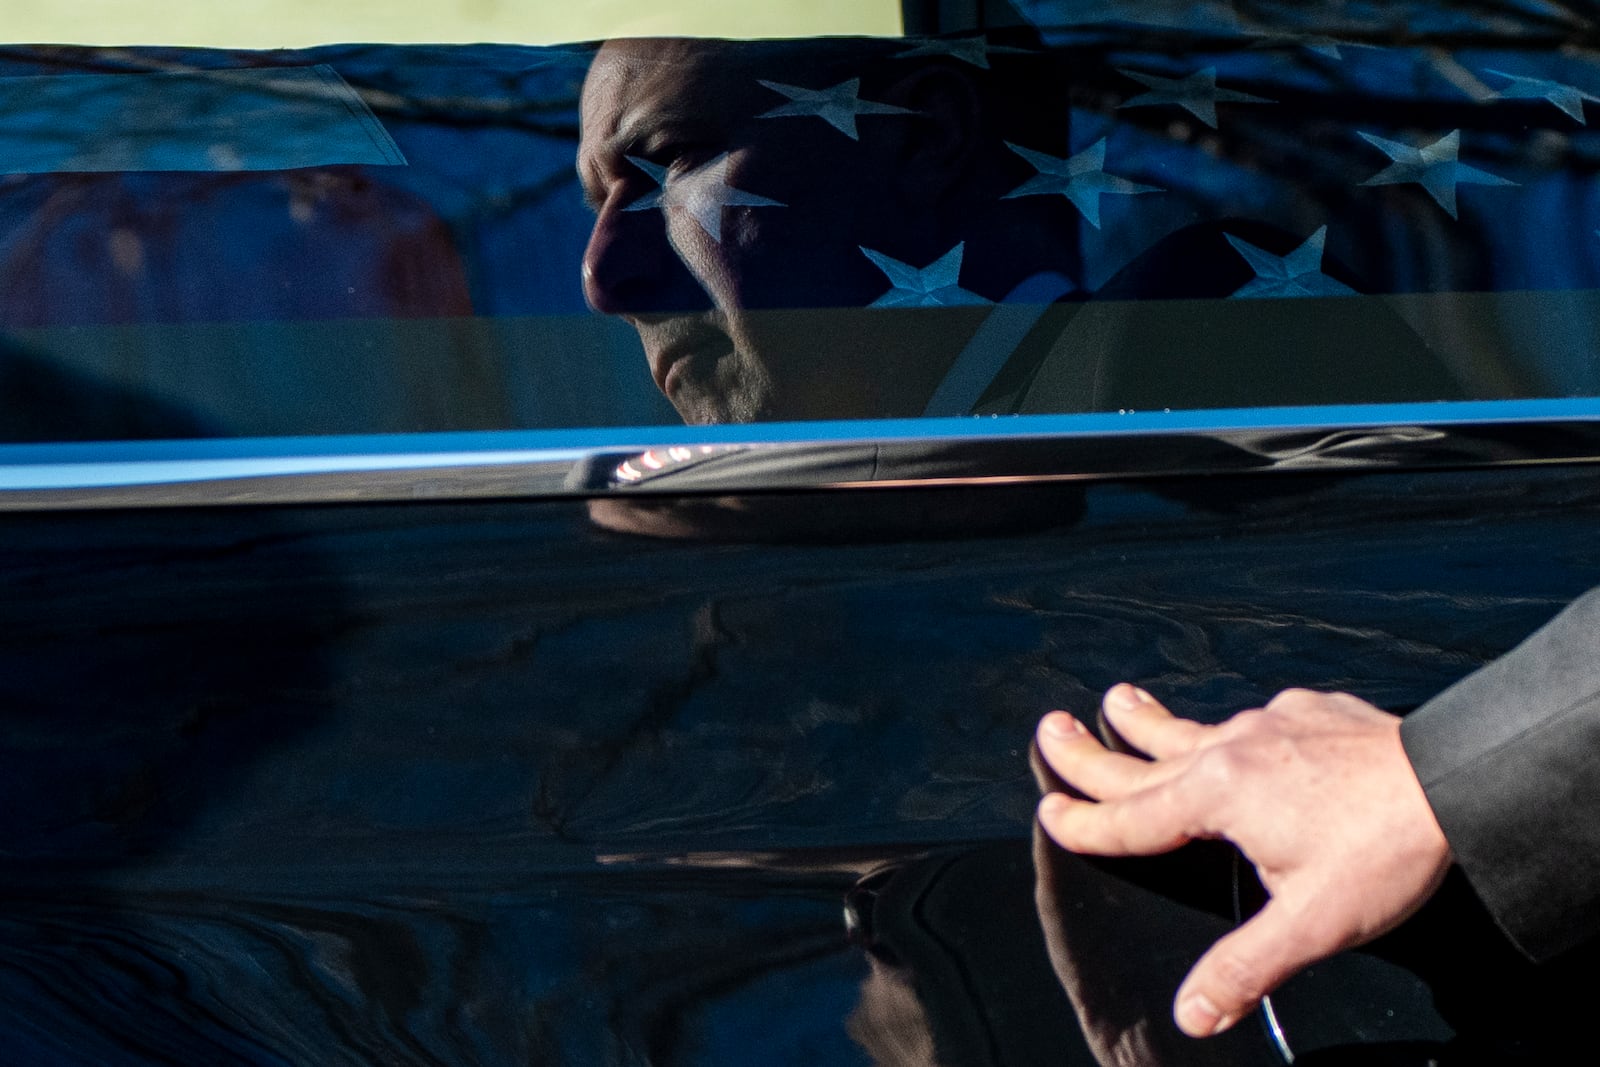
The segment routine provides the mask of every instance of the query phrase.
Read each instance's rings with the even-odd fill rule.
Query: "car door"
[[[105,121],[3,188],[0,515],[3,892],[0,1048],[25,1063],[940,1063],[1253,1062],[1543,1061],[1583,1018],[1588,956],[1526,964],[1460,883],[1396,937],[1303,974],[1222,1044],[1189,1044],[1167,1022],[1171,993],[1198,950],[1261,903],[1251,868],[1223,846],[1148,862],[1087,864],[1033,842],[1029,739],[1041,714],[1062,707],[1091,723],[1104,688],[1135,680],[1184,715],[1213,723],[1290,685],[1345,690],[1402,714],[1501,653],[1600,578],[1593,536],[1595,448],[1586,111],[1593,58],[1580,38],[1533,21],[1468,39],[1447,19],[1413,39],[1368,24],[1223,24],[1019,4],[1023,28],[966,23],[932,40],[627,46],[636,76],[708,65],[775,164],[757,170],[751,140],[619,152],[614,221],[679,289],[641,297],[639,259],[594,283],[609,187],[584,211],[578,175],[596,46],[326,46],[293,52],[21,48],[6,51],[6,79],[171,78],[51,88]],[[912,244],[878,249],[822,211],[787,230],[765,218],[801,208],[780,178],[845,196],[903,171],[806,170],[964,100],[981,101],[995,197],[960,202],[961,241],[898,204],[861,201],[852,222]],[[809,406],[768,421],[694,422],[655,331],[690,313],[750,351],[813,357],[790,381]],[[153,143],[185,166],[125,152],[150,99],[256,109],[231,157],[202,115],[163,126]],[[896,369],[882,410],[858,411],[884,366]],[[847,284],[872,288],[855,304],[817,302]]]

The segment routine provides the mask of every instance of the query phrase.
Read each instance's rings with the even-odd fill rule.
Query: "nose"
[[[582,283],[586,301],[595,311],[612,315],[645,314],[692,310],[704,300],[697,297],[699,289],[671,246],[661,210],[624,211],[607,204],[597,217],[582,260]]]

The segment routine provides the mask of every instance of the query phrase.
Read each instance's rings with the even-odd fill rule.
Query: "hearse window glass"
[[[276,436],[1029,415],[1595,396],[1600,217],[1594,180],[1600,64],[1579,14],[1549,5],[1405,5],[1406,20],[1371,5],[1069,4],[1038,0],[982,31],[913,38],[856,36],[776,40],[626,38],[572,45],[334,44],[270,51],[173,46],[9,46],[0,53],[0,440],[13,441]]]

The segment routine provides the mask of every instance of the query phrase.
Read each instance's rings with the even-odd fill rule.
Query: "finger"
[[[1049,765],[1043,757],[1037,735],[1030,739],[1028,759],[1031,771],[1041,796],[1053,792],[1066,791],[1070,788]]]
[[[1139,750],[1124,738],[1111,724],[1102,705],[1096,712],[1095,733],[1105,747],[1112,751],[1147,759],[1147,755]]]
[[[1115,799],[1170,776],[1173,769],[1154,764],[1144,759],[1108,751],[1088,731],[1078,720],[1064,713],[1058,712],[1045,717],[1041,722],[1036,738],[1039,749],[1050,769],[1072,790],[1096,799]]]
[[[1102,707],[1107,722],[1132,748],[1158,759],[1188,753],[1201,743],[1209,728],[1175,716],[1145,691],[1129,684],[1124,683],[1112,687],[1103,698]]]
[[[1336,952],[1343,947],[1310,927],[1294,909],[1274,898],[1251,920],[1220,940],[1201,957],[1182,984],[1175,999],[1174,1017],[1180,1029],[1191,1036],[1204,1037],[1223,1032],[1258,1004],[1262,998],[1299,970]]]
[[[1057,792],[1044,797],[1038,808],[1039,822],[1056,842],[1070,851],[1108,856],[1147,855],[1170,851],[1201,835],[1193,805],[1183,803],[1181,779],[1136,792],[1119,799],[1098,802],[1079,800]]]

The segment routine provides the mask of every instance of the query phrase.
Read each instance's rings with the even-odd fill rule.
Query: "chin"
[[[751,388],[745,384],[731,389],[702,388],[689,390],[680,389],[677,396],[669,398],[687,425],[702,425],[761,422],[793,417],[781,414],[776,410],[770,390],[762,388]]]
[[[735,417],[721,398],[698,394],[671,400],[685,425],[710,425],[754,421]]]

